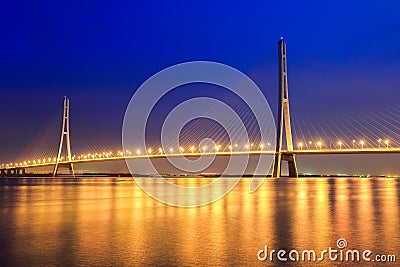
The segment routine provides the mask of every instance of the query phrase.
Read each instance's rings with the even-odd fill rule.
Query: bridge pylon
[[[72,175],[75,176],[73,163],[72,160],[71,148],[70,135],[69,113],[69,99],[66,97],[64,97],[63,118],[62,128],[61,135],[60,143],[58,153],[56,160],[56,162],[53,173],[53,177],[55,177],[60,166],[61,167],[67,167]],[[61,162],[61,157],[64,140],[65,136],[67,155],[67,161]]]
[[[289,106],[288,89],[287,67],[286,54],[286,43],[282,37],[278,44],[278,52],[279,74],[279,90],[278,109],[277,138],[276,151],[274,161],[274,166],[272,174],[272,177],[281,177],[281,169],[282,161],[287,161],[288,165],[289,177],[298,177],[297,166],[296,167],[295,155],[290,151],[293,151],[293,143],[291,129]],[[285,153],[282,153],[282,149],[283,137],[285,133],[286,145],[286,149]]]

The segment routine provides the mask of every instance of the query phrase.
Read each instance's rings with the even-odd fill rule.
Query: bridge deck
[[[194,153],[173,153],[169,154],[131,155],[104,157],[99,157],[83,159],[78,159],[70,161],[60,161],[59,164],[74,163],[72,164],[86,163],[110,161],[125,160],[129,160],[149,158],[154,159],[172,157],[182,157],[217,156],[263,155],[273,155],[277,152],[268,150],[259,150],[257,151],[224,151],[216,152]],[[364,148],[362,149],[331,149],[297,150],[289,151],[285,150],[280,153],[284,154],[307,155],[319,155],[324,154],[328,155],[343,154],[381,154],[400,153],[400,148]],[[21,168],[47,167],[56,165],[55,161],[31,164],[18,163],[10,164],[0,168],[0,170],[4,170]]]

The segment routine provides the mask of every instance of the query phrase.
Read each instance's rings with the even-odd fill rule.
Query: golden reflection
[[[238,255],[252,255],[254,248],[253,246],[249,246],[249,244],[273,244],[274,242],[275,230],[277,225],[276,216],[277,209],[275,203],[276,189],[274,180],[270,179],[266,179],[261,187],[255,192],[251,194],[242,194],[247,191],[251,183],[251,179],[247,179],[246,183],[240,183],[241,187],[239,189],[237,194],[242,198],[241,203],[245,204],[245,209],[242,210],[240,218],[242,222],[237,227],[237,231],[241,233],[240,238],[237,242],[240,245],[238,249]],[[232,195],[230,202],[236,202]]]
[[[75,210],[76,214],[70,217],[70,220],[77,220],[75,221],[71,221],[71,225],[74,225],[76,237],[79,241],[77,245],[78,250],[84,255],[90,255],[95,250],[98,255],[92,264],[96,265],[100,265],[108,260],[108,257],[111,253],[111,246],[113,235],[112,231],[103,232],[102,230],[112,226],[113,215],[112,204],[113,201],[112,186],[100,186],[87,184],[82,186],[81,186],[77,196],[80,199],[85,200],[82,204],[77,206]],[[87,234],[90,230],[91,234]],[[101,239],[98,238],[101,234]]]
[[[313,233],[309,231],[313,222],[315,216],[310,208],[310,199],[314,196],[308,180],[307,178],[300,178],[295,180],[292,185],[294,185],[292,190],[295,192],[290,210],[293,215],[290,224],[293,228],[293,234],[291,238],[292,244],[292,248],[299,248],[299,249],[303,247],[304,240],[308,240],[308,241],[312,247],[313,243]]]
[[[382,190],[382,195],[380,203],[382,212],[382,215],[379,219],[380,224],[385,226],[383,231],[382,229],[382,237],[384,240],[384,244],[391,244],[384,249],[387,251],[393,250],[394,251],[400,251],[399,240],[398,241],[399,231],[399,213],[398,190],[396,186],[398,180],[392,179],[385,179]]]
[[[314,229],[311,231],[315,234],[310,235],[315,245],[315,249],[319,249],[321,250],[326,248],[327,244],[330,244],[330,240],[329,235],[325,234],[332,232],[331,218],[330,214],[329,191],[329,183],[327,178],[322,178],[320,179],[316,179],[312,181],[313,196],[309,196],[312,200],[313,207],[309,207],[308,210],[315,211],[309,216],[312,216],[312,223],[308,229]]]
[[[370,249],[379,252],[396,254],[399,250],[399,181],[395,179],[362,179],[334,178],[266,179],[262,186],[252,195],[247,192],[252,179],[242,179],[227,196],[211,204],[196,208],[177,208],[160,203],[147,195],[129,178],[116,178],[88,179],[82,178],[78,180],[66,179],[20,181],[21,186],[0,186],[2,219],[0,223],[2,236],[13,240],[2,253],[9,258],[17,255],[23,263],[34,265],[126,265],[133,266],[144,265],[157,266],[164,265],[181,266],[194,265],[198,266],[217,265],[253,266],[260,263],[256,257],[257,251],[267,245],[272,249],[313,249],[318,250],[333,246],[339,237],[346,238],[350,248]],[[175,182],[183,186],[199,185],[210,181],[187,177]],[[161,185],[160,180],[146,178],[146,182],[160,193],[169,195]],[[222,192],[225,184],[221,183],[214,193]],[[202,199],[205,195],[192,195],[191,197]],[[320,266],[330,266],[328,262],[322,262]]]
[[[357,221],[362,222],[359,225],[359,233],[372,233],[376,231],[376,229],[374,226],[374,209],[373,196],[374,190],[372,187],[372,179],[363,179],[359,181],[358,186],[358,203],[357,207],[354,211],[353,216],[356,216]],[[360,234],[358,238],[360,243],[366,246],[372,246],[373,244],[368,234]]]
[[[349,236],[353,230],[351,222],[351,216],[352,216],[350,207],[351,195],[349,191],[349,185],[351,178],[343,178],[341,179],[335,179],[335,187],[333,188],[335,193],[333,201],[334,201],[334,215],[335,229],[338,236],[334,238],[345,238]]]

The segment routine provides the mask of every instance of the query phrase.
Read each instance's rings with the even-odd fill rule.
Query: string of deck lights
[[[74,163],[78,161],[82,162],[105,159],[125,158],[136,157],[159,156],[166,156],[172,154],[200,154],[204,153],[213,154],[235,152],[240,152],[271,151],[271,143],[263,143],[257,144],[253,143],[249,143],[244,145],[234,144],[224,147],[218,144],[214,146],[209,146],[205,145],[200,147],[194,145],[190,145],[185,148],[181,146],[177,149],[170,147],[166,149],[161,148],[163,147],[143,149],[137,149],[113,152],[112,151],[97,153],[99,152],[76,155],[71,156]],[[341,140],[334,143],[330,141],[327,143],[321,140],[315,142],[311,141],[301,141],[297,142],[297,149],[301,151],[310,150],[321,150],[325,149],[334,150],[347,150],[356,149],[356,150],[369,148],[378,149],[390,149],[390,139],[377,139],[376,143],[368,145],[368,143],[363,139],[356,141],[354,138],[350,144],[346,143]],[[47,158],[43,158],[27,160],[20,162],[1,163],[1,168],[26,167],[51,165],[57,163],[57,158],[49,157]],[[60,163],[69,162],[69,160],[62,156],[59,161]]]

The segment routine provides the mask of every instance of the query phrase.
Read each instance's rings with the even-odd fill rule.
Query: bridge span
[[[105,162],[127,160],[154,159],[181,157],[191,158],[206,157],[240,156],[274,155],[278,152],[271,150],[250,150],[248,151],[235,151],[201,152],[173,153],[151,154],[131,155],[119,154],[114,155],[106,154],[90,155],[83,158],[68,160],[59,160],[57,164],[56,158],[47,160],[45,159],[33,162],[29,161],[17,163],[2,164],[0,169],[1,173],[1,176],[9,176],[22,175],[26,174],[26,169],[45,167],[55,167],[56,165],[65,166],[87,163]],[[400,153],[400,148],[384,147],[386,148],[362,148],[322,149],[300,149],[288,151],[283,149],[280,153],[283,155],[289,154],[302,155],[330,155],[353,154],[387,154]]]

